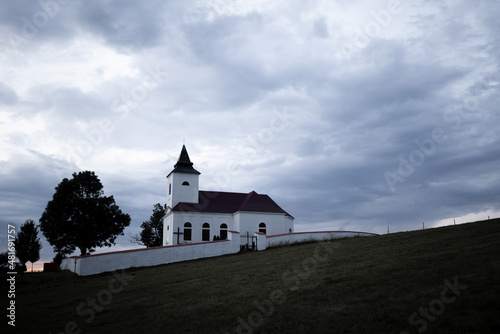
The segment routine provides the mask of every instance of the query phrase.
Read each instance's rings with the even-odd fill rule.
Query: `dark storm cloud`
[[[19,50],[23,51],[34,47],[38,47],[47,43],[64,43],[76,35],[75,23],[71,18],[71,12],[74,4],[71,2],[60,1],[60,3],[55,1],[37,1],[22,0],[18,1],[3,2],[0,6],[0,30],[3,34],[2,39],[5,44],[2,43],[2,47],[12,50]]]
[[[163,28],[164,13],[172,10],[172,6],[168,6],[164,1],[151,1],[140,5],[134,1],[108,1],[105,3],[98,1],[84,1],[79,4],[78,8],[77,19],[84,28],[100,37],[104,38],[109,44],[119,48],[123,47],[128,49],[145,48],[156,46],[159,44]]]
[[[4,36],[14,49],[38,46],[44,43],[68,42],[79,33],[83,31],[89,32],[103,39],[112,46],[124,51],[139,48],[145,48],[157,46],[161,39],[164,19],[170,15],[175,16],[176,11],[175,4],[166,4],[162,1],[152,1],[142,4],[132,1],[108,1],[104,2],[92,1],[28,1],[23,0],[0,5],[4,8],[0,12],[0,24],[5,30]]]
[[[52,197],[53,190],[59,181],[52,169],[36,156],[26,152],[17,154],[9,162],[5,161],[0,162],[0,171],[2,182],[0,186],[0,202],[2,206],[2,215],[1,219],[2,223],[21,224],[27,219],[32,219],[37,221],[46,204]]]

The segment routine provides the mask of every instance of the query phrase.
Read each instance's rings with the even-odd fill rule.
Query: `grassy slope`
[[[439,314],[426,323],[428,333],[453,333],[458,332],[483,333],[500,331],[500,219],[427,230],[334,241],[324,245],[314,243],[270,249],[264,252],[248,253],[140,269],[129,269],[124,272],[133,278],[122,291],[112,294],[112,300],[88,323],[90,316],[88,298],[99,296],[107,303],[109,284],[114,275],[105,274],[88,277],[78,277],[68,272],[28,274],[17,287],[17,332],[36,333],[64,333],[66,323],[74,321],[80,326],[75,330],[69,324],[66,332],[99,333],[131,333],[236,332],[238,325],[241,333],[321,333],[399,333],[403,331],[414,333],[423,329],[422,321],[412,327],[408,318],[421,307],[438,306],[445,279],[453,283],[456,278],[459,285],[467,286],[453,302],[444,305],[444,310],[436,309]],[[82,303],[83,318],[75,310]],[[243,319],[249,325],[240,325]],[[446,298],[454,296],[449,291]]]

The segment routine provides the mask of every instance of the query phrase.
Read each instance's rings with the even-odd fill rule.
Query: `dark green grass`
[[[432,320],[426,320],[425,333],[492,333],[500,331],[500,219],[441,228],[363,238],[346,239],[329,242],[324,248],[319,242],[271,249],[261,252],[252,252],[154,267],[124,270],[127,277],[133,277],[121,291],[111,294],[112,300],[90,320],[88,298],[104,297],[109,289],[109,282],[115,278],[111,273],[87,277],[79,277],[68,272],[26,274],[22,283],[18,281],[16,299],[17,310],[16,333],[63,333],[67,324],[70,333],[153,333],[236,333],[239,326],[240,333],[399,333],[403,330],[413,334],[423,329],[422,322],[411,325],[408,318],[420,308],[428,308],[431,302],[440,300],[445,280],[464,286],[454,301],[446,304]],[[82,310],[87,311],[83,316],[77,314],[77,307],[83,303]],[[426,319],[419,315],[416,319]]]

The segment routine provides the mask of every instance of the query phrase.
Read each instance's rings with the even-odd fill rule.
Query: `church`
[[[193,168],[193,164],[190,160],[186,147],[183,145],[179,158],[172,171],[167,175],[168,191],[165,217],[163,223],[163,246],[205,242],[214,240],[227,239],[228,231],[234,231],[239,232],[242,246],[251,244],[254,233],[258,232],[268,235],[274,235],[294,232],[294,217],[285,211],[267,195],[259,194],[254,191],[247,193],[212,191],[199,191],[199,178],[200,172]]]
[[[92,275],[110,271],[135,267],[144,267],[239,253],[243,249],[263,251],[268,248],[298,243],[356,237],[375,236],[373,233],[349,231],[324,231],[294,232],[294,217],[284,210],[267,195],[254,192],[244,193],[199,190],[199,173],[193,166],[184,144],[173,170],[167,176],[167,196],[166,213],[163,220],[163,246],[157,247],[133,249],[66,258],[61,262],[61,269],[69,270],[81,276]]]

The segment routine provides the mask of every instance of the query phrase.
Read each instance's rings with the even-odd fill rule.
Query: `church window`
[[[184,225],[184,229],[183,233],[184,241],[191,241],[192,239],[192,227],[191,223],[187,222]]]
[[[169,196],[171,193],[171,184],[169,184]]]
[[[259,225],[259,232],[266,234],[266,224],[262,222]]]
[[[189,182],[185,181],[182,183],[182,186],[189,186],[190,185]]]
[[[227,224],[223,223],[222,225],[221,223],[220,230],[220,239],[222,240],[226,240],[227,238],[228,229]]]
[[[208,223],[204,223],[202,226],[202,241],[210,241],[210,225]]]

